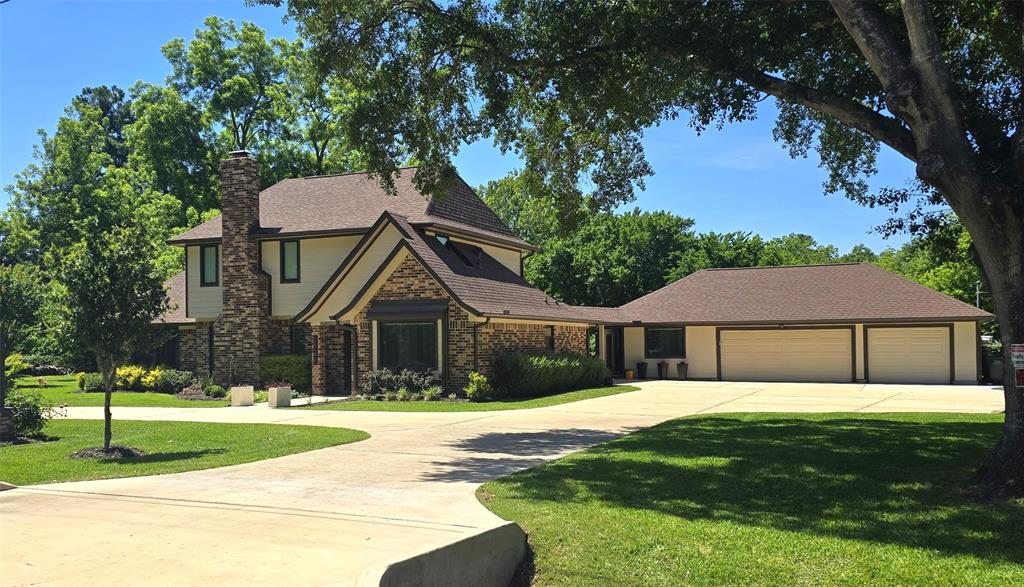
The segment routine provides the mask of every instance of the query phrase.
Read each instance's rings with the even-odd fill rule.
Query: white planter
[[[290,386],[284,387],[270,387],[268,390],[268,406],[272,408],[291,407],[292,390]]]
[[[253,406],[254,386],[236,386],[230,388],[230,396],[231,406]]]

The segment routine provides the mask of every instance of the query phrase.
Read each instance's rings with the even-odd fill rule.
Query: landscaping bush
[[[195,380],[195,376],[192,372],[172,369],[160,370],[160,372],[155,383],[154,390],[163,393],[177,394],[192,384]]]
[[[6,357],[4,363],[4,367],[7,377],[10,378],[28,371],[30,367],[30,365],[21,354],[13,353]]]
[[[78,372],[76,375],[76,380],[78,389],[84,391],[85,387],[85,382],[87,374],[86,372]]]
[[[422,395],[422,399],[425,401],[438,401],[442,399],[444,391],[442,387],[438,385],[433,385],[423,390]]]
[[[101,392],[105,391],[103,378],[101,374],[93,372],[94,373],[85,373],[82,379],[81,388],[84,392]]]
[[[545,354],[508,353],[497,356],[492,379],[496,398],[534,397],[548,395],[576,389],[606,385],[610,380],[610,374],[602,359],[578,354]]]
[[[476,372],[469,373],[469,382],[464,389],[465,394],[469,400],[475,402],[487,401],[494,398],[494,389],[483,374]]]
[[[404,389],[411,393],[420,393],[429,388],[437,385],[437,381],[431,372],[417,372],[406,369],[396,373],[387,368],[374,371],[367,374],[362,390],[363,395],[373,398],[391,393],[395,394],[400,390]]]
[[[311,389],[311,360],[309,355],[305,354],[295,355],[272,355],[261,357],[260,362],[260,381],[265,384],[276,383],[286,383],[292,386],[295,390],[307,392]]]
[[[40,434],[50,415],[50,406],[40,394],[31,391],[14,388],[9,391],[6,396],[6,408],[12,412],[15,436],[20,437],[36,436]]]
[[[203,394],[211,398],[216,398],[218,399],[227,397],[227,390],[223,387],[219,385],[213,384],[208,384],[203,389]]]
[[[142,390],[142,380],[148,371],[143,367],[135,365],[126,365],[128,366],[118,367],[115,372],[115,388],[121,390]]]

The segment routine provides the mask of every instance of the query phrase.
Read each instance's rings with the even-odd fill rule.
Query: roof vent
[[[441,234],[437,234],[435,235],[438,241],[441,245],[446,245],[449,241],[449,237],[446,235]]]
[[[505,309],[501,312],[505,315],[509,315],[510,314],[510,310],[506,309]]]

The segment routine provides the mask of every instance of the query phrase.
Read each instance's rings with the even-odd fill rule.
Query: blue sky
[[[272,36],[295,37],[294,26],[282,22],[283,8],[245,6],[242,0],[80,0],[13,0],[0,6],[0,187],[13,183],[14,175],[31,161],[38,127],[51,131],[64,108],[83,86],[113,84],[126,88],[138,80],[161,82],[170,69],[158,48],[173,37],[188,38],[209,14],[257,23]],[[751,231],[770,237],[800,231],[845,250],[862,242],[877,250],[904,242],[906,237],[883,239],[869,230],[887,219],[886,211],[863,208],[839,196],[824,196],[821,186],[824,176],[813,153],[810,159],[792,160],[770,137],[774,109],[766,104],[759,119],[698,136],[680,119],[649,130],[644,143],[656,174],[633,204],[647,210],[664,209],[695,219],[698,231]],[[474,186],[497,178],[518,166],[518,161],[484,142],[466,146],[455,161],[462,176]],[[912,164],[890,151],[883,151],[872,186],[902,186],[913,174]],[[9,194],[0,191],[0,206],[5,205]]]

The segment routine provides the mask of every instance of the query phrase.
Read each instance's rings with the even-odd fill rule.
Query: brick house
[[[472,370],[490,374],[496,357],[507,351],[596,351],[616,376],[632,370],[678,377],[677,363],[687,362],[689,378],[717,380],[918,383],[976,383],[981,375],[980,326],[991,314],[866,263],[699,271],[618,308],[573,307],[551,298],[522,279],[522,260],[536,249],[519,238],[459,179],[442,198],[431,199],[414,188],[411,168],[402,170],[395,181],[396,194],[389,195],[366,173],[288,179],[259,192],[257,162],[244,151],[233,153],[221,166],[222,215],[168,241],[185,248],[185,270],[166,282],[173,309],[157,322],[178,329],[175,352],[179,367],[212,376],[217,383],[258,384],[260,357],[276,354],[311,354],[313,393],[347,393],[358,389],[368,372],[384,367],[432,370],[450,391],[463,388]]]
[[[536,249],[515,236],[461,179],[436,201],[421,194],[412,184],[413,169],[402,169],[396,180],[397,195],[389,195],[366,173],[288,179],[259,192],[257,162],[245,152],[234,152],[221,166],[222,215],[168,241],[185,248],[185,270],[167,282],[173,309],[160,321],[178,328],[177,351],[179,367],[211,376],[219,384],[258,384],[259,357],[274,354],[312,353],[313,393],[346,393],[358,388],[368,372],[385,367],[433,370],[450,390],[462,389],[471,371],[489,372],[498,353],[517,350],[587,352],[588,330],[594,326],[584,310],[558,302],[527,283],[521,276],[523,257]]]

